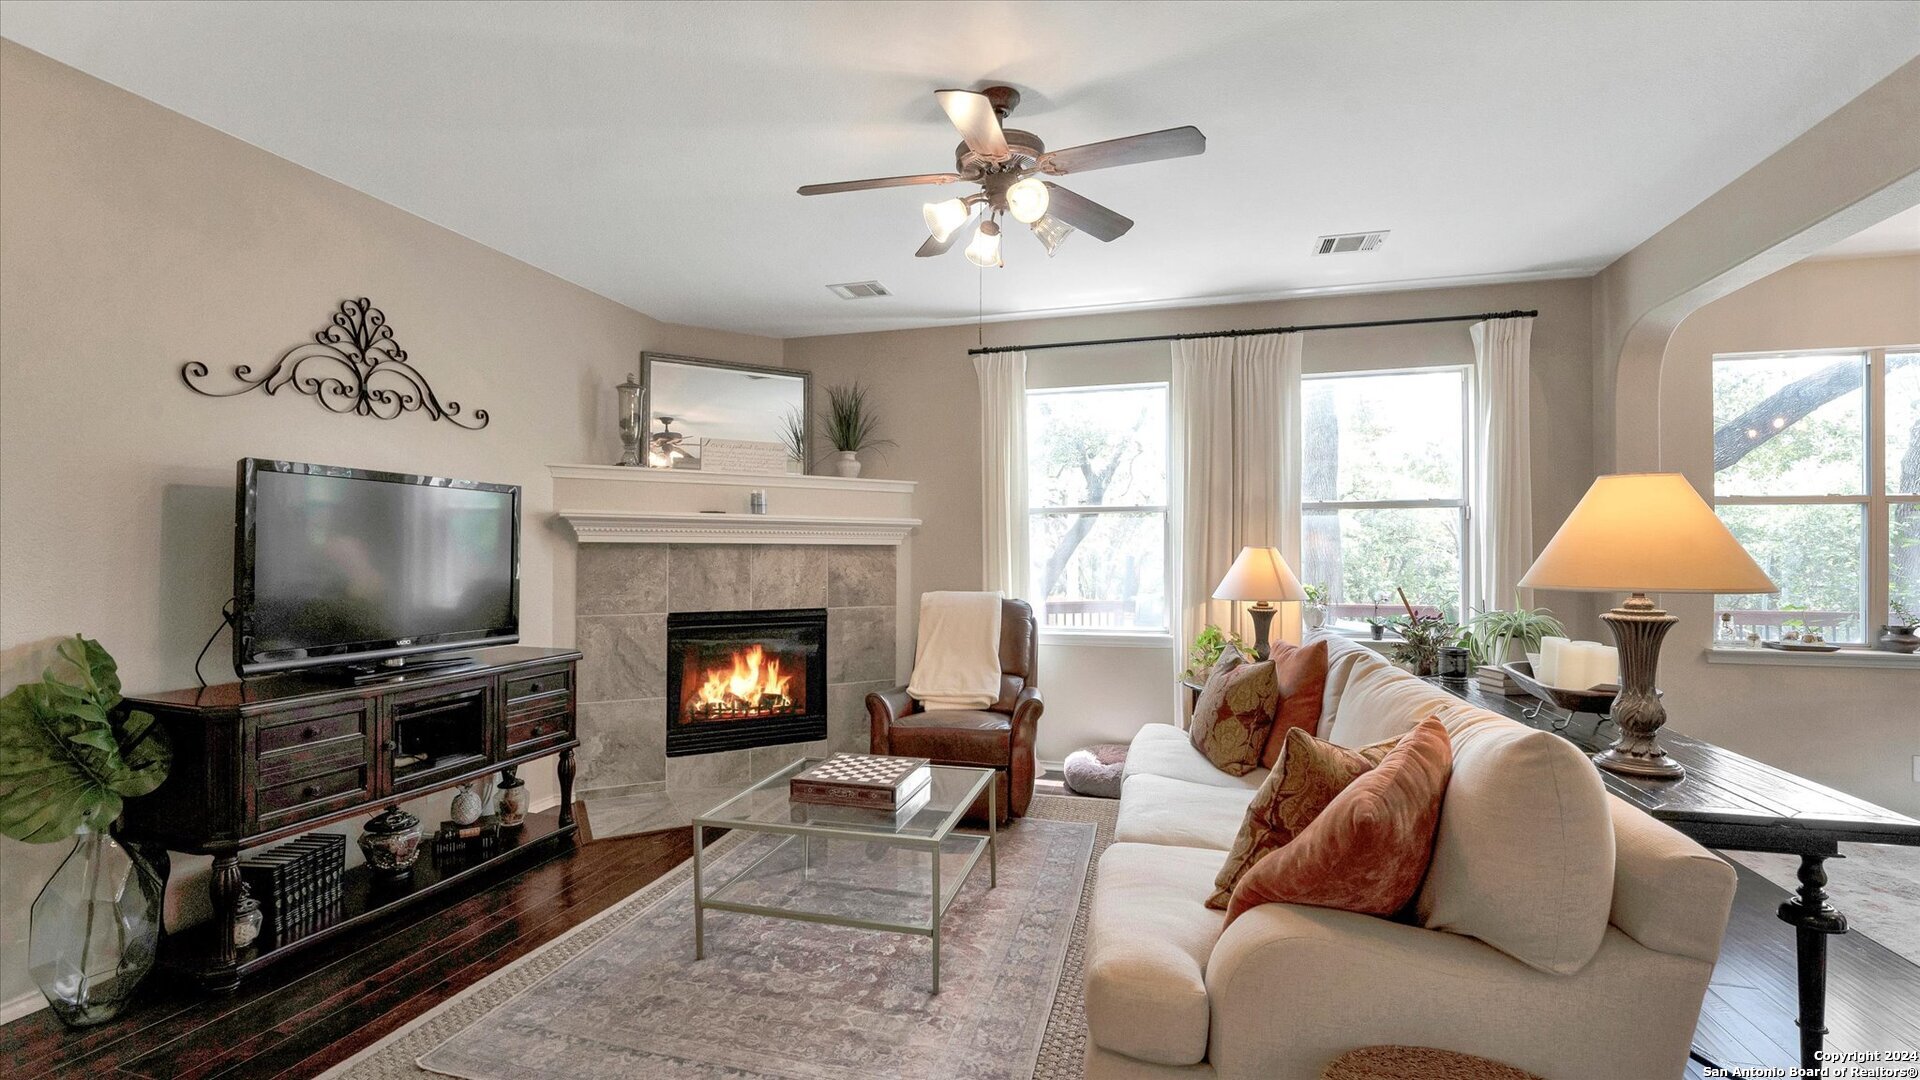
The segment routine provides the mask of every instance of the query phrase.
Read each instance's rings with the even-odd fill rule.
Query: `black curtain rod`
[[[973,355],[1152,342],[1238,337],[1285,333],[1383,327],[1509,318],[1537,317],[1537,310],[1512,310],[1512,311],[1414,318],[1211,331],[1025,345],[981,347],[968,349],[968,355]]]

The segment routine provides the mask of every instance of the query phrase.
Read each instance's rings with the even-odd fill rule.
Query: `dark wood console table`
[[[232,989],[244,975],[542,847],[569,842],[576,829],[572,810],[577,651],[510,646],[474,651],[472,663],[355,686],[308,675],[287,675],[135,697],[128,704],[153,713],[172,738],[173,765],[168,778],[154,793],[127,803],[121,835],[166,876],[169,850],[214,856],[210,893],[214,918],[166,942],[165,960],[185,968],[211,989]],[[233,948],[232,922],[240,886],[239,853],[557,754],[561,804],[555,812],[531,814],[488,855],[435,856],[431,836],[438,822],[422,820],[422,852],[410,878],[380,878],[363,866],[346,872],[338,917],[321,926],[284,931],[272,926],[246,949]],[[428,751],[404,750],[410,724]]]
[[[1793,854],[1800,858],[1798,893],[1779,907],[1779,918],[1795,927],[1801,1066],[1811,1071],[1822,1067],[1818,1057],[1825,1037],[1827,936],[1846,932],[1847,920],[1827,900],[1825,860],[1838,854],[1839,842],[1920,846],[1920,822],[1717,746],[1663,728],[1659,742],[1686,770],[1685,777],[1664,780],[1625,776],[1602,770],[1598,771],[1608,791],[1709,848]],[[1610,745],[1617,733],[1600,717],[1580,713],[1563,723],[1552,707],[1536,710],[1537,700],[1485,693],[1476,681],[1426,680],[1476,706],[1561,735],[1590,754]]]

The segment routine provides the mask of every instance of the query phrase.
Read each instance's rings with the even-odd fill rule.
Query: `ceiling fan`
[[[982,268],[1002,266],[1000,217],[1004,214],[1030,227],[1051,256],[1075,229],[1108,243],[1127,233],[1133,220],[1043,178],[1198,154],[1205,151],[1205,137],[1195,126],[1178,127],[1048,152],[1038,135],[1001,126],[1020,101],[1020,93],[1007,86],[992,86],[978,92],[952,89],[936,91],[936,100],[965,140],[956,150],[955,171],[801,186],[797,193],[805,196],[890,187],[968,182],[980,185],[981,191],[922,206],[930,237],[916,252],[917,258],[945,254],[965,225],[979,217],[980,221],[964,252],[969,261]]]

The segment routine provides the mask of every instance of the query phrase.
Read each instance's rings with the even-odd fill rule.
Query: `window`
[[[1461,617],[1467,555],[1467,491],[1468,375],[1466,368],[1446,367],[1347,375],[1316,375],[1303,378],[1303,583],[1328,589],[1329,625],[1351,631],[1365,628],[1368,619],[1401,615],[1400,588],[1415,606],[1457,620]]]
[[[1169,392],[1165,383],[1027,390],[1029,537],[1032,594],[1040,600],[1043,627],[1069,631],[1166,632],[1169,626],[1166,584]]]
[[[1780,587],[1779,594],[1717,597],[1717,608],[1739,631],[1775,641],[1788,630],[1816,631],[1832,643],[1867,644],[1889,620],[1893,603],[1910,612],[1920,609],[1920,351],[1878,349],[1861,351],[1716,357],[1713,364],[1714,503],[1721,519]]]

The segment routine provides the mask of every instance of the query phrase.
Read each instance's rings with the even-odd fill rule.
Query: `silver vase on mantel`
[[[622,457],[618,465],[630,467],[646,467],[645,452],[648,412],[648,389],[630,372],[625,381],[617,386],[620,434],[623,446]]]

